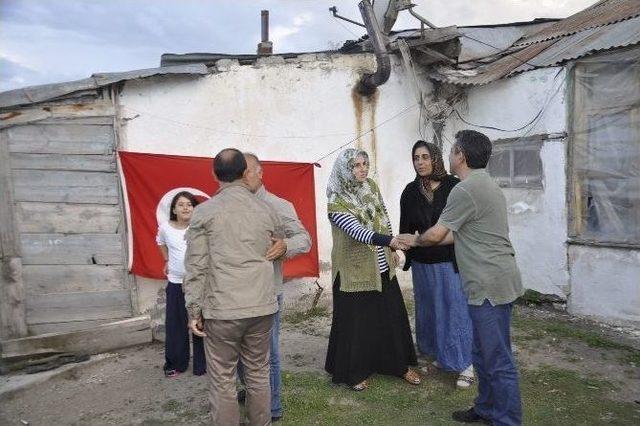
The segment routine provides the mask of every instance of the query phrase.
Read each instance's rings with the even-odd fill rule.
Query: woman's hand
[[[396,268],[400,266],[400,256],[395,252],[392,253],[392,258],[393,268]]]

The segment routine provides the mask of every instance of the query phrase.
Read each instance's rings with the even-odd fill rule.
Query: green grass
[[[611,349],[625,351],[629,354],[625,358],[631,362],[640,360],[640,352],[629,345],[619,343],[607,338],[596,331],[586,330],[577,326],[553,319],[541,319],[527,318],[516,314],[513,318],[513,325],[516,332],[513,340],[523,342],[521,341],[539,340],[548,337],[560,339],[571,339],[585,343],[589,347],[601,349]]]
[[[443,373],[427,377],[421,386],[414,387],[399,379],[382,376],[374,376],[370,383],[370,389],[357,393],[344,386],[333,385],[327,376],[317,373],[283,373],[284,404],[286,411],[282,425],[336,424],[371,425],[447,425],[454,424],[450,419],[450,414],[453,410],[470,407],[476,390],[458,391],[453,388],[454,376]],[[585,378],[573,372],[549,368],[542,369],[521,372],[521,388],[524,405],[524,423],[530,425],[586,425],[607,423],[618,424],[640,424],[640,407],[636,404],[616,402],[607,399],[605,395],[615,388],[610,382]]]
[[[312,318],[317,317],[329,317],[330,314],[327,308],[322,306],[316,306],[306,311],[297,311],[284,315],[284,322],[291,324],[299,324]]]
[[[174,413],[177,412],[182,411],[184,407],[182,403],[174,399],[171,399],[163,403],[161,407],[164,412],[170,412]]]

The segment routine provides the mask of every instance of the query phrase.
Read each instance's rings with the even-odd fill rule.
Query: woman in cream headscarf
[[[401,247],[393,236],[385,206],[376,183],[368,177],[369,159],[366,152],[354,149],[347,149],[340,154],[333,167],[327,190],[329,219],[332,225],[333,247],[332,251],[333,317],[325,369],[331,375],[333,383],[344,383],[359,391],[367,388],[367,377],[375,373],[398,376],[415,385],[420,384],[420,376],[408,367],[417,363],[406,308],[395,275],[394,268],[398,262],[394,250]]]

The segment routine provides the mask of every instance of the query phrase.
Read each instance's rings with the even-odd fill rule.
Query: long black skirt
[[[389,281],[389,273],[382,273],[382,291],[350,292],[341,292],[339,275],[333,285],[333,315],[328,347],[325,369],[331,375],[333,383],[342,383],[352,386],[362,382],[374,373],[396,376],[402,376],[408,371],[408,366],[418,364],[406,309],[396,277]]]

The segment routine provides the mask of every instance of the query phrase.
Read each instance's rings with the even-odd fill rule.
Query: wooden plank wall
[[[132,316],[131,295],[127,278],[124,250],[124,229],[116,169],[113,115],[103,117],[51,119],[9,127],[2,130],[8,142],[14,201],[14,214],[21,251],[27,322],[30,334],[76,330]]]

